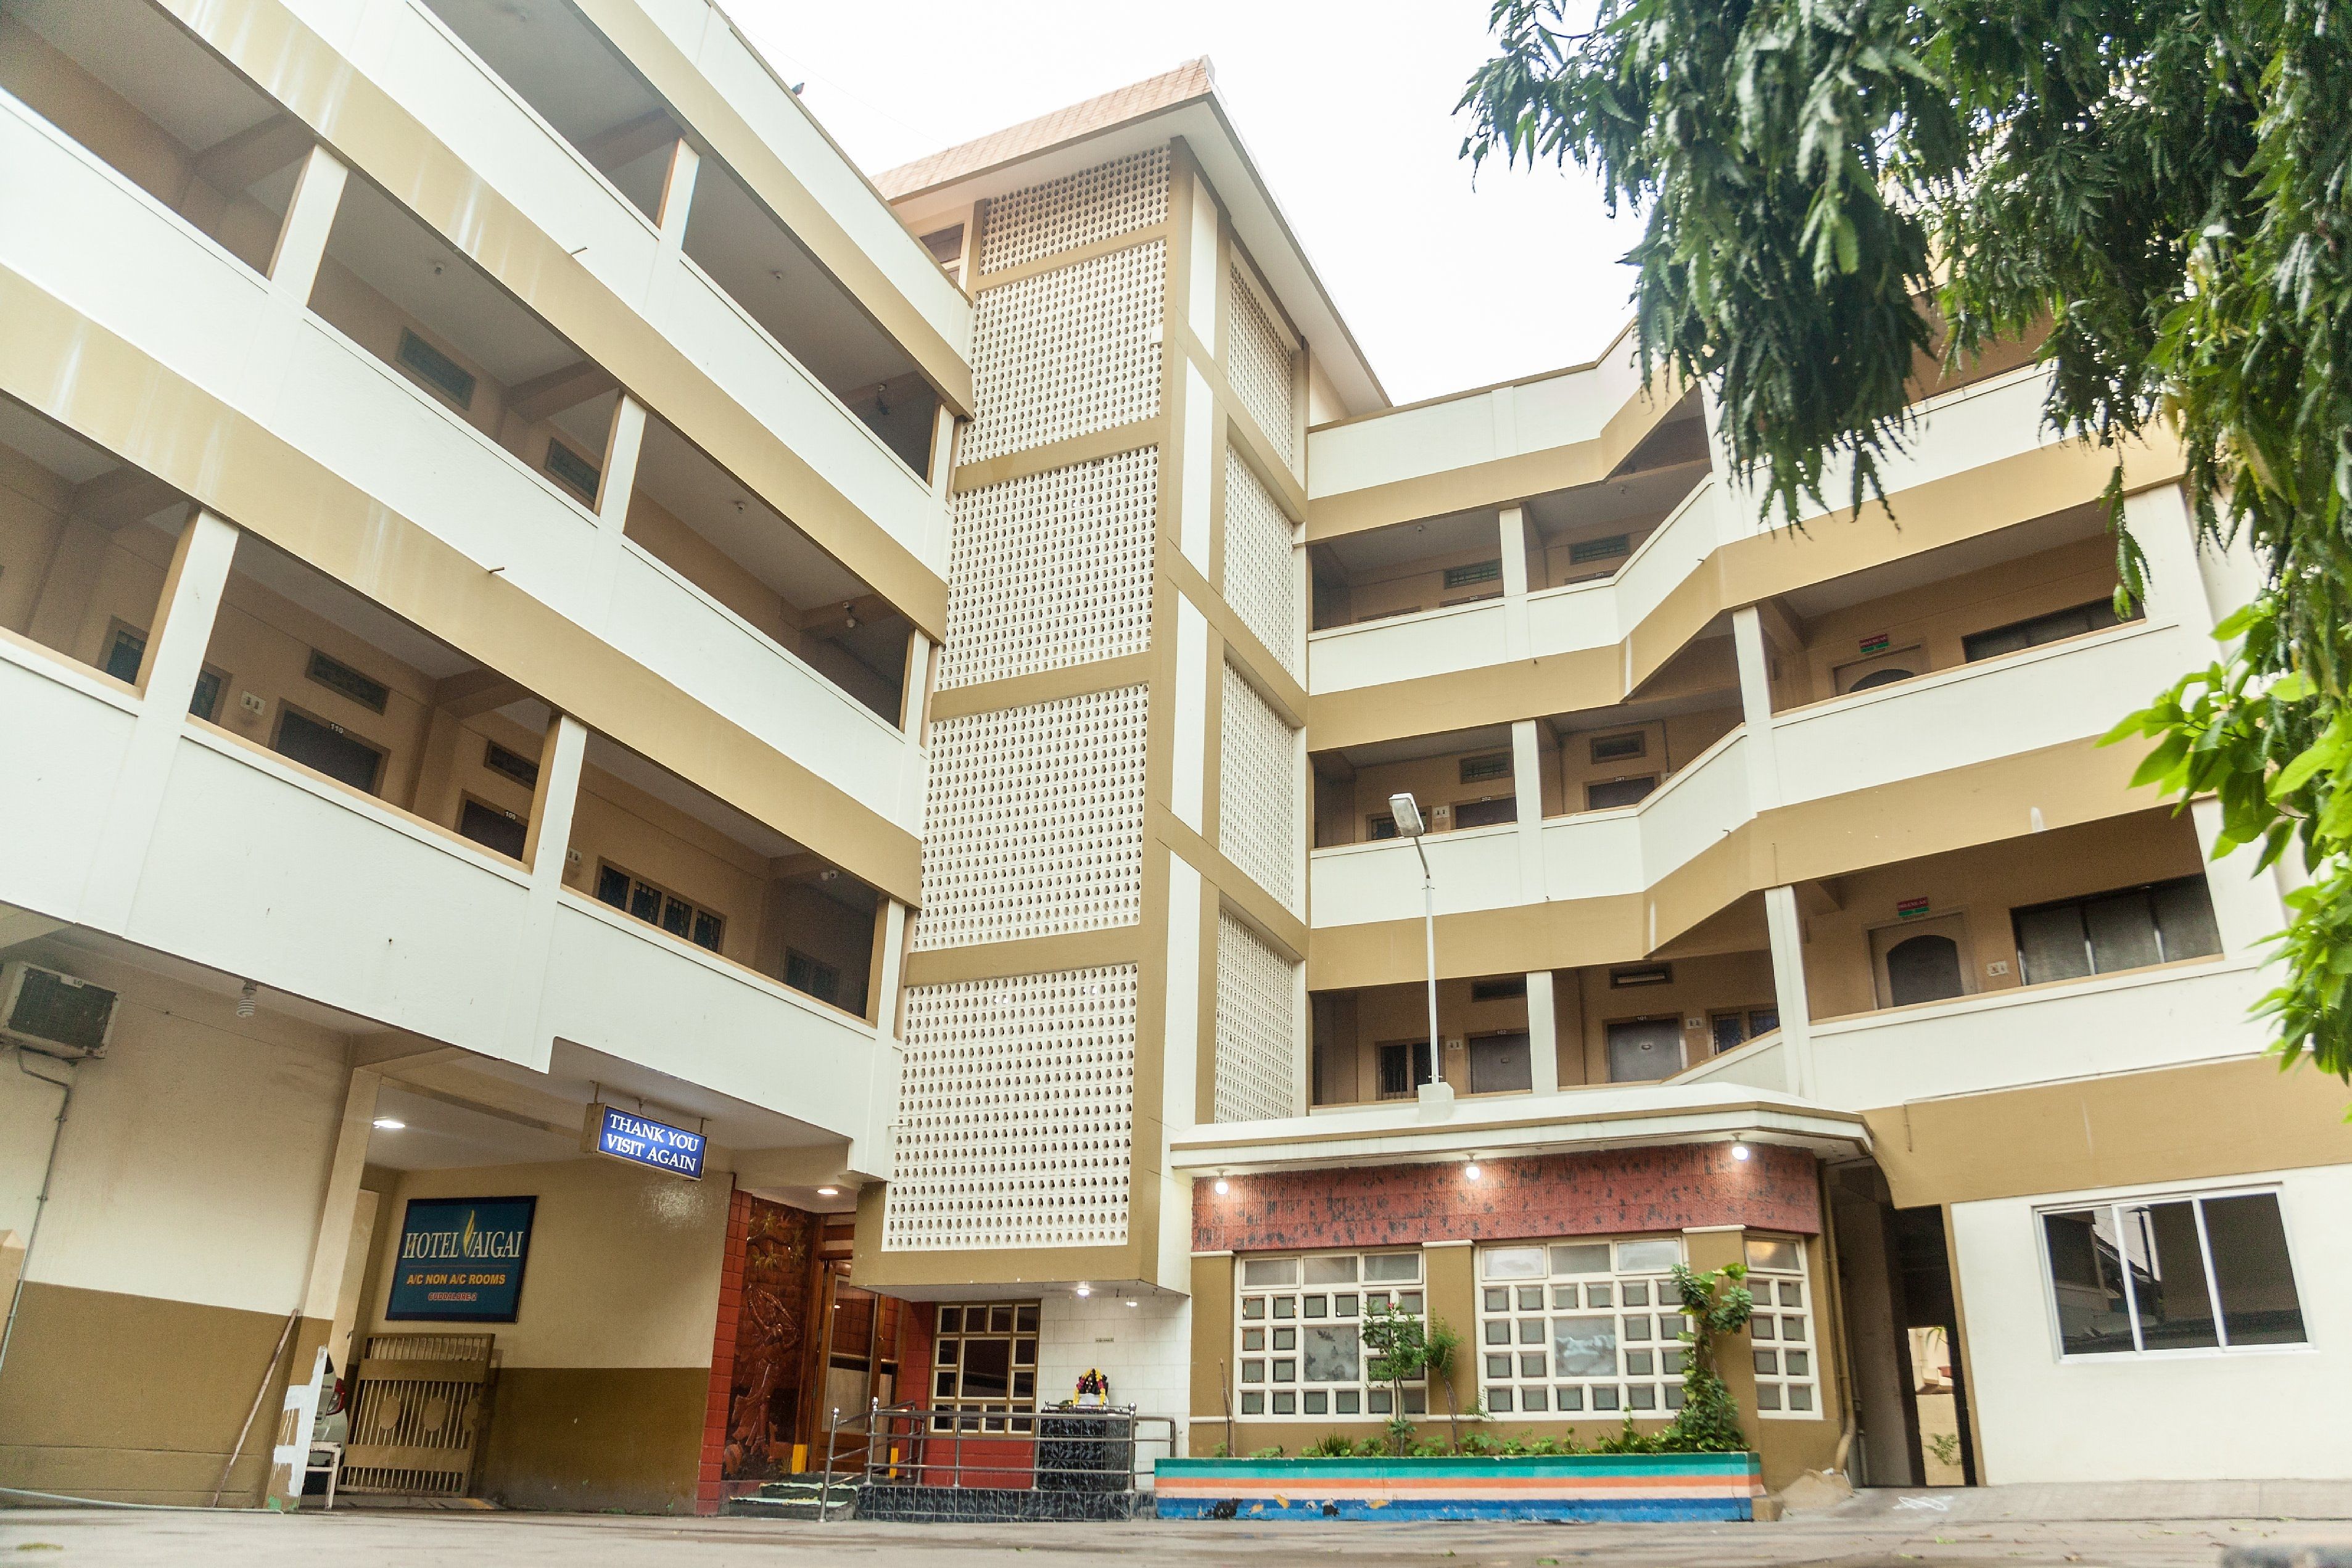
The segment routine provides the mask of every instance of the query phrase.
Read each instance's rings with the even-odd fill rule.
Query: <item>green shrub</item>
[[[1302,1451],[1302,1458],[1349,1458],[1357,1454],[1357,1446],[1353,1439],[1338,1434],[1331,1434],[1324,1436]]]
[[[1281,1458],[1286,1457],[1285,1449],[1279,1445],[1276,1445],[1255,1451],[1248,1458],[1258,1460]]]

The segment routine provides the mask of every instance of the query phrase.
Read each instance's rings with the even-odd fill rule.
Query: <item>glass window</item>
[[[2158,1199],[2044,1212],[2041,1217],[2062,1355],[2068,1356],[2233,1349],[2307,1342],[2275,1193]]]
[[[2033,984],[2076,978],[2220,953],[2221,946],[2207,885],[2201,875],[2088,898],[2012,911],[2021,983]]]
[[[1309,1255],[1243,1259],[1240,1272],[1236,1366],[1241,1415],[1304,1414],[1386,1420],[1395,1401],[1392,1390],[1371,1381],[1362,1334],[1364,1319],[1391,1311],[1420,1318],[1425,1308],[1419,1251]],[[1426,1385],[1413,1383],[1405,1389],[1406,1414],[1426,1414]],[[1334,1292],[1328,1286],[1360,1283],[1362,1288]]]
[[[937,1310],[932,1429],[1028,1433],[1034,1414],[1039,1303],[944,1304]]]
[[[1682,1361],[1678,1350],[1666,1350],[1684,1324],[1679,1314],[1619,1313],[1616,1309],[1677,1301],[1670,1270],[1684,1258],[1681,1238],[1677,1237],[1486,1247],[1478,1256],[1482,1395],[1489,1410],[1504,1413],[1656,1411],[1678,1407]]]
[[[1747,1282],[1754,1302],[1749,1336],[1755,1345],[1759,1410],[1781,1417],[1808,1418],[1819,1415],[1818,1380],[1814,1361],[1811,1315],[1806,1309],[1807,1295],[1805,1249],[1801,1238],[1750,1236],[1745,1239],[1745,1256],[1750,1271]]]

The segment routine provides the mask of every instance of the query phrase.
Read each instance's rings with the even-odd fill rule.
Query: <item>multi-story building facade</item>
[[[321,1351],[354,1389],[345,1484],[545,1505],[687,1510],[808,1462],[836,1408],[919,1401],[1010,1434],[1091,1366],[1196,1453],[1375,1435],[1395,1415],[1591,1438],[1669,1419],[1681,1394],[1670,1269],[1747,1263],[1759,1308],[1727,1371],[1771,1484],[1828,1467],[1878,1483],[2340,1473],[2333,1404],[2352,1340],[2325,1224],[2352,1180],[2339,1086],[2273,1071],[2251,1018],[2282,885],[2127,782],[2138,757],[2097,737],[2200,655],[2242,574],[2194,547],[2168,450],[2130,453],[2126,510],[2155,573],[2143,613],[2118,623],[2097,504],[2109,464],[2041,428],[2042,369],[2024,352],[1919,384],[1918,429],[1878,511],[1771,529],[1710,441],[1705,390],[1644,385],[1622,341],[1593,365],[1391,408],[1237,137],[1202,63],[866,181],[705,0],[0,0],[0,1487],[152,1501],[284,1494]],[[1466,1340],[1450,1378],[1396,1389],[1371,1379],[1360,1329],[1376,1308],[1447,1322]],[[1423,850],[1433,887],[1434,1020],[1425,999]],[[1407,844],[1390,800],[1408,793],[1430,828]]]

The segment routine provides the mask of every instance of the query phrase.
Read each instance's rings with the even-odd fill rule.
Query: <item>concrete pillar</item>
[[[1526,720],[1512,723],[1513,774],[1521,900],[1529,903],[1541,902],[1549,893],[1542,847],[1542,791],[1541,752],[1537,721]]]
[[[121,767],[83,897],[79,923],[119,932],[126,923],[185,723],[189,699],[199,676],[236,549],[239,531],[210,512],[197,508],[180,532],[141,671],[141,711]]]
[[[2259,843],[2241,846],[2218,861],[2211,857],[2222,828],[2222,809],[2219,800],[2205,796],[2191,803],[2190,814],[2204,860],[2204,872],[2224,953],[2232,957],[2265,954],[2264,940],[2281,931],[2288,922],[2279,881],[2271,871],[2256,869],[2262,850]]]
[[[1810,1029],[1810,1009],[1802,955],[1802,929],[1793,887],[1784,885],[1766,889],[1764,898],[1788,1089],[1801,1096],[1819,1091]]]
[[[267,273],[273,291],[303,307],[310,296],[348,177],[348,168],[322,144],[313,145],[301,166]]]
[[[588,733],[586,727],[569,714],[556,713],[551,720],[542,749],[524,857],[531,879],[501,1034],[511,1058],[537,1071],[546,1071],[551,1054],[551,1037],[541,1026],[560,889],[562,886]]]
[[[1732,623],[1743,712],[1744,745],[1751,813],[1760,813],[1782,804],[1774,739],[1769,660],[1759,611],[1752,604],[1734,610]]]
[[[1531,636],[1527,600],[1529,590],[1528,568],[1528,526],[1523,508],[1514,505],[1501,509],[1499,520],[1499,547],[1505,601],[1505,648],[1507,657],[1515,660],[1529,658]]]
[[[699,153],[690,143],[682,138],[674,144],[659,205],[657,272],[681,256],[698,174]]]
[[[1530,1040],[1531,1092],[1540,1095],[1555,1093],[1559,1090],[1558,1028],[1553,972],[1547,969],[1529,973],[1526,976],[1528,1030]]]

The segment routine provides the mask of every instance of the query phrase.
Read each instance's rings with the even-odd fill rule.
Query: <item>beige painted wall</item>
[[[535,1195],[538,1200],[517,1321],[478,1326],[495,1333],[501,1367],[573,1368],[708,1367],[710,1363],[724,1246],[730,1180],[722,1175],[696,1183],[607,1160],[584,1158],[560,1162],[396,1173],[380,1205],[364,1322],[369,1332],[413,1332],[429,1325],[383,1320],[407,1203],[412,1198]]]
[[[1869,934],[1873,930],[1958,914],[1965,927],[1964,952],[1971,965],[1970,984],[1980,991],[2018,985],[2011,909],[2199,872],[2202,865],[2192,825],[2158,808],[1854,873],[1833,880],[1838,908],[1804,913],[1804,958],[1811,1012],[1816,1018],[1868,1011],[1877,1007]],[[1895,912],[1899,900],[1927,899],[1929,913],[1904,922]],[[1988,973],[1992,963],[2008,964],[2006,974]]]
[[[1795,707],[1837,696],[1837,668],[1867,658],[1863,647],[1884,633],[1888,656],[1916,648],[1915,658],[1900,661],[1918,675],[1964,663],[1963,640],[1967,636],[2112,595],[2116,586],[2113,544],[2098,536],[1823,614],[1805,624],[1803,647],[1771,653],[1775,709]]]
[[[1769,951],[1669,959],[1673,978],[1669,984],[1627,988],[1612,987],[1607,965],[1559,973],[1555,984],[1556,1011],[1562,1041],[1561,1083],[1608,1083],[1607,1026],[1611,1022],[1664,1016],[1682,1019],[1685,1066],[1696,1066],[1711,1054],[1709,1016],[1713,1012],[1777,1007]]]

